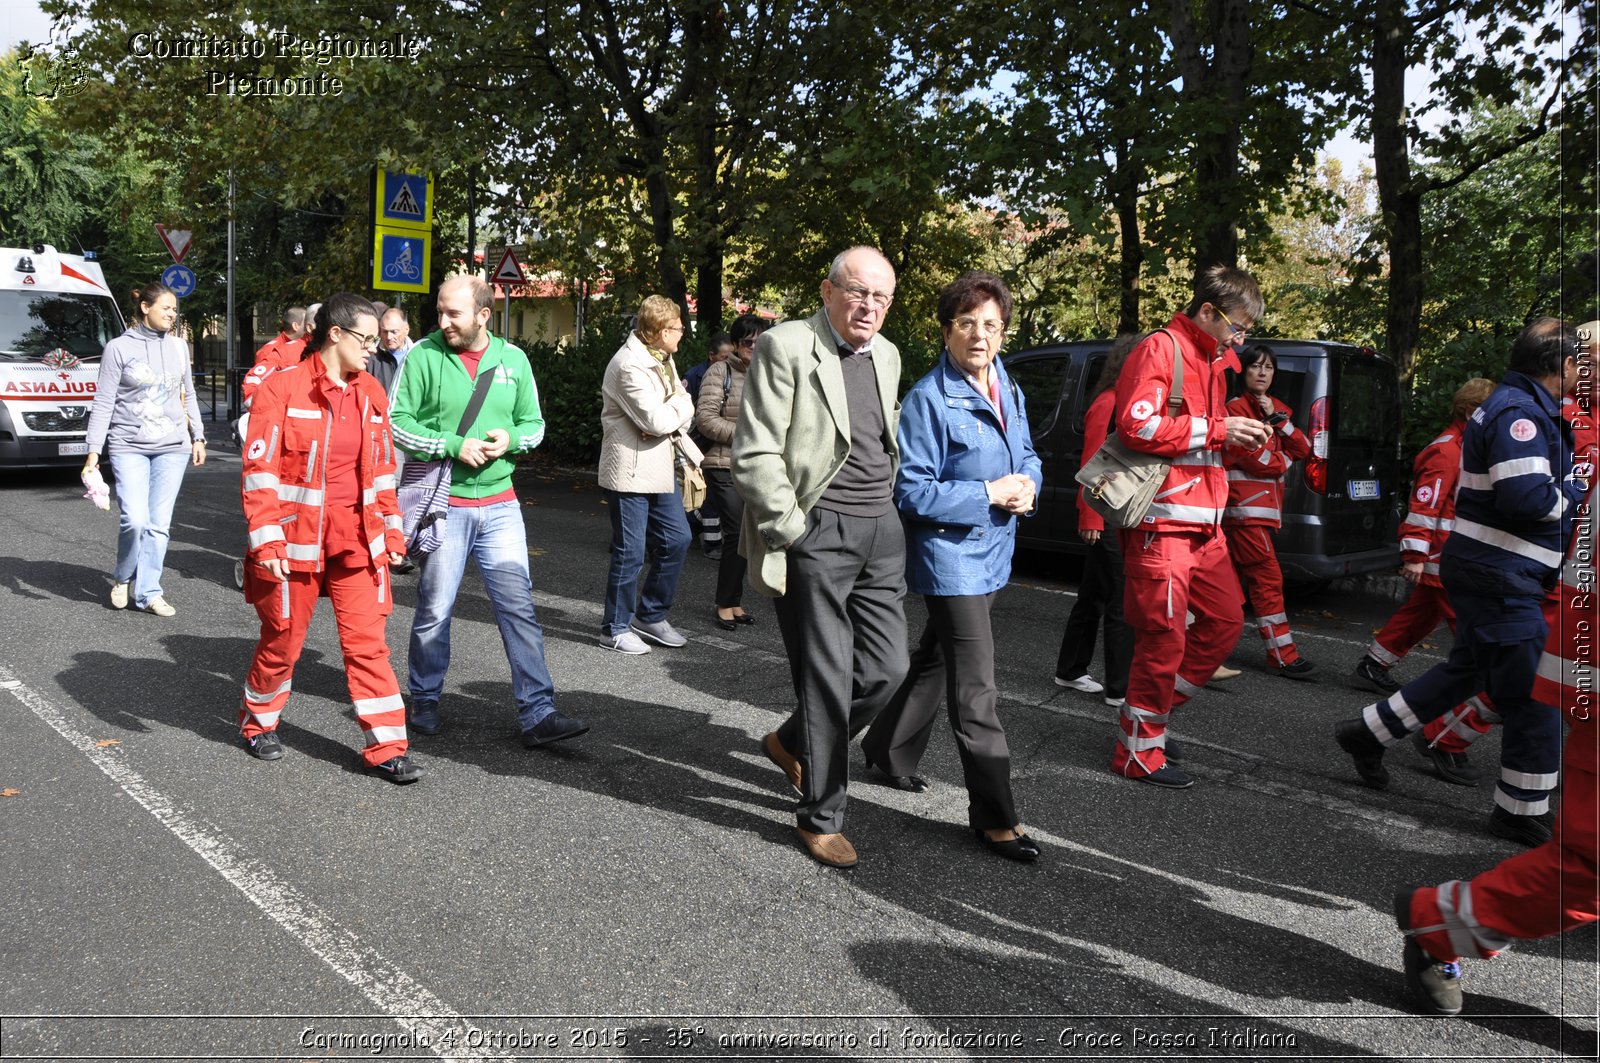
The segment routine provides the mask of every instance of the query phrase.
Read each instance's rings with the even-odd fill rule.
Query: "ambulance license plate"
[[[58,456],[86,456],[88,452],[87,442],[79,442],[77,443],[64,443],[58,444]]]
[[[1379,482],[1375,480],[1353,480],[1348,482],[1348,497],[1352,500],[1367,500],[1378,499],[1380,495]]]

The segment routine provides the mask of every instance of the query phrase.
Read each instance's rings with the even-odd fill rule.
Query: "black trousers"
[[[797,826],[818,833],[839,833],[845,818],[849,739],[869,724],[902,683],[907,660],[904,600],[905,540],[900,518],[892,510],[879,517],[858,517],[815,508],[808,516],[806,532],[787,549],[787,592],[775,600],[775,608],[797,697],[797,710],[778,729],[779,742],[802,763],[804,790],[796,808]]]
[[[1055,676],[1071,680],[1087,673],[1096,646],[1097,628],[1103,623],[1105,650],[1105,697],[1126,698],[1135,635],[1124,619],[1124,583],[1123,560],[1119,534],[1113,529],[1107,529],[1089,550],[1085,560],[1078,598],[1068,618],[1058,656]]]
[[[1010,783],[1008,743],[997,713],[991,609],[994,593],[978,596],[925,596],[930,620],[912,657],[906,678],[862,741],[863,749],[873,764],[893,775],[913,775],[924,753],[941,700],[946,701],[949,719],[956,739],[969,799],[969,823],[977,829],[1007,829],[1019,824]]]
[[[740,538],[743,507],[742,499],[735,489],[730,468],[703,468],[707,481],[708,497],[721,517],[722,555],[719,564],[714,603],[720,608],[733,608],[741,605],[747,561],[738,552]]]

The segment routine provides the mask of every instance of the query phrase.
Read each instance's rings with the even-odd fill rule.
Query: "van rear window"
[[[98,361],[107,342],[122,331],[115,306],[108,297],[70,293],[11,290],[0,290],[0,361],[37,361],[56,350],[63,349],[83,361]]]
[[[1381,449],[1392,449],[1397,445],[1400,433],[1397,395],[1398,387],[1392,366],[1384,362],[1349,359],[1340,362],[1336,413],[1330,420],[1334,439],[1341,443],[1357,443]]]

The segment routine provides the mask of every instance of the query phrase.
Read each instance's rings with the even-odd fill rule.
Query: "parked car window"
[[[1013,365],[1007,362],[1006,369],[1024,396],[1033,434],[1037,436],[1049,430],[1054,421],[1062,390],[1063,380],[1070,360],[1065,355],[1058,357],[1035,358]]]
[[[1335,439],[1340,442],[1367,445],[1379,451],[1391,451],[1398,445],[1400,425],[1394,414],[1397,388],[1391,367],[1386,364],[1364,362],[1352,359],[1344,362],[1339,375],[1337,416],[1332,421],[1331,428]]]

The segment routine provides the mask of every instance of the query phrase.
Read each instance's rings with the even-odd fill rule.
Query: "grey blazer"
[[[786,547],[802,535],[811,509],[844,464],[850,452],[849,408],[833,332],[822,309],[807,320],[782,323],[760,336],[746,379],[740,415],[733,441],[732,477],[745,506],[739,549],[748,562],[748,577],[753,587],[763,594],[780,597],[786,590]],[[897,470],[900,360],[898,349],[880,335],[873,342],[873,365],[886,427],[885,448]]]

